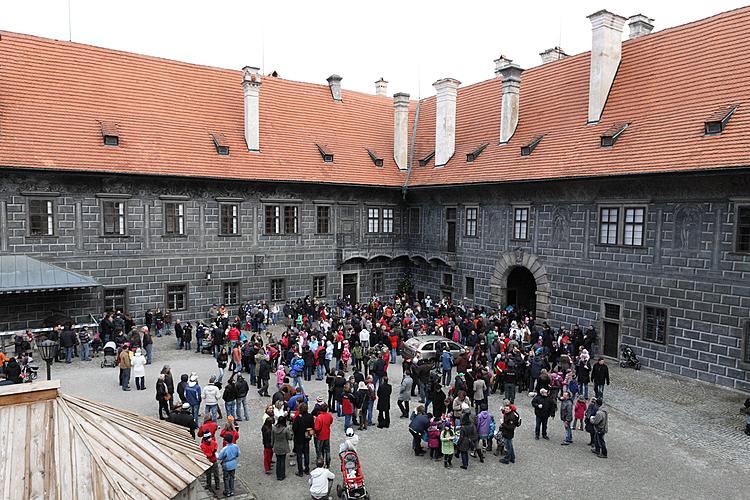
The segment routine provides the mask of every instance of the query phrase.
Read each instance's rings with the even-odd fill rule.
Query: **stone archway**
[[[521,267],[528,269],[534,277],[536,284],[536,305],[535,318],[541,321],[549,318],[550,292],[550,284],[545,267],[536,255],[526,252],[521,248],[517,248],[509,252],[502,254],[498,260],[490,281],[491,300],[493,306],[504,305],[507,297],[507,283],[508,277],[514,268]]]

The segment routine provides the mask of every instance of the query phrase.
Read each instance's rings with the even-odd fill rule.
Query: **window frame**
[[[633,247],[643,247],[645,242],[646,214],[646,208],[642,206],[623,206],[623,219],[622,224],[623,228],[622,233],[622,246]],[[637,244],[635,241],[635,230],[640,226],[640,240]],[[628,231],[629,225],[633,231],[631,235],[631,242],[627,243]],[[641,211],[641,222],[636,222],[636,215],[637,211]],[[628,211],[633,211],[633,221],[628,222]]]
[[[126,199],[117,198],[115,199],[102,199],[100,205],[102,224],[102,228],[101,235],[105,237],[128,237],[128,207]],[[117,212],[113,205],[113,214],[116,221],[120,223],[119,231],[115,231],[107,232],[107,204],[120,204],[122,214]]]
[[[442,273],[441,286],[442,288],[451,289],[452,291],[454,282],[454,277],[453,273]],[[450,278],[446,280],[447,277],[451,277]]]
[[[380,209],[381,217],[381,222],[380,227],[383,234],[394,234],[394,225],[395,209],[392,207],[384,207]]]
[[[268,205],[264,205],[264,234],[269,235],[275,235],[282,234],[283,225],[282,224],[282,214],[281,205],[266,204]]]
[[[367,234],[376,234],[380,233],[380,217],[381,211],[379,207],[367,207]]]
[[[642,315],[641,336],[641,340],[651,343],[665,346],[669,344],[669,319],[670,313],[669,308],[661,305],[649,304],[643,304]],[[647,336],[649,308],[655,311],[664,311],[664,337],[663,341],[658,340],[655,335],[652,339]]]
[[[385,291],[385,275],[383,271],[373,271],[371,279],[371,294],[374,296],[378,295],[382,295]],[[379,286],[375,286],[379,284]]]
[[[189,282],[166,282],[164,285],[165,302],[166,308],[173,312],[178,311],[185,311],[189,309]],[[185,307],[180,308],[176,307],[177,303],[176,298],[174,304],[170,304],[170,296],[173,294],[170,291],[170,287],[175,287],[179,286],[183,287],[183,306]]]
[[[315,214],[316,212],[316,234],[331,234],[331,219],[332,209],[331,205],[316,205]],[[327,212],[325,216],[321,217],[321,209],[323,209]],[[325,227],[321,228],[322,221],[325,221]],[[324,231],[320,229],[325,229]]]
[[[240,203],[236,202],[219,202],[219,236],[228,237],[236,237],[241,235],[241,210]],[[225,232],[225,226],[226,226],[224,217],[225,213],[224,212],[226,208],[231,208],[236,212],[229,217],[234,223],[233,232]]]
[[[312,296],[317,299],[318,298],[325,298],[327,295],[327,288],[328,284],[326,275],[313,275],[312,280]],[[322,294],[318,294],[320,293],[318,280],[322,280]]]
[[[612,246],[618,246],[620,239],[619,234],[619,230],[621,218],[620,216],[621,206],[599,206],[598,235],[597,241],[599,245]],[[607,227],[606,234],[606,241],[602,241],[605,234],[604,228],[605,223]],[[615,215],[615,219],[614,223],[611,220],[613,210]],[[604,221],[604,217],[605,210],[607,213],[607,222]],[[614,241],[610,243],[610,236],[614,234]],[[614,230],[612,227],[614,225]]]
[[[596,245],[607,247],[646,248],[648,217],[649,211],[647,202],[632,201],[624,203],[602,203],[598,205]],[[615,238],[615,242],[613,243],[602,241],[603,229],[603,214],[605,210],[617,210],[617,216]],[[626,236],[629,226],[637,227],[641,227],[641,240],[639,244],[630,243],[626,243]],[[643,214],[642,218],[642,222],[627,222],[627,214],[630,210],[635,211],[642,210]],[[607,222],[610,227],[613,222]]]
[[[269,302],[285,302],[287,294],[286,283],[286,279],[282,277],[274,277],[269,279]],[[275,286],[275,282],[280,283],[281,287],[281,295],[280,297],[274,294]]]
[[[530,205],[518,205],[512,207],[512,215],[513,219],[511,240],[515,241],[530,241],[529,234],[531,215],[531,209]],[[517,216],[520,210],[522,214],[525,210],[526,218],[520,220]],[[520,233],[520,228],[525,228],[522,236]]]
[[[410,234],[417,235],[421,235],[421,207],[409,207],[408,212],[408,229]]]
[[[241,280],[237,279],[228,279],[222,281],[222,304],[229,306],[233,306],[241,304],[241,297],[242,289]],[[232,298],[227,296],[227,287],[237,286],[236,287],[235,295],[236,301],[233,302],[227,299]]]
[[[45,237],[54,237],[58,235],[57,220],[57,208],[55,198],[36,196],[27,198],[26,202],[27,220],[27,228],[26,235],[30,237],[44,238]],[[41,217],[40,223],[43,222],[49,232],[41,233],[32,233],[32,219],[35,217]],[[44,203],[48,210],[46,213],[37,215],[32,213],[32,203]]]
[[[476,282],[475,277],[471,276],[464,276],[464,295],[467,299],[474,300],[476,291]],[[471,293],[469,293],[469,289],[471,289]],[[471,283],[471,286],[468,284]]]
[[[283,234],[299,234],[299,205],[283,205]]]
[[[175,237],[184,236],[186,235],[186,218],[185,214],[186,210],[185,203],[178,201],[165,201],[163,204],[164,232],[165,236]],[[174,222],[176,226],[174,230],[170,231],[169,228],[169,218],[174,217]],[[170,208],[175,208],[175,214],[168,214]]]
[[[750,217],[750,202],[747,203],[735,203],[734,212],[735,212],[734,237],[733,252],[739,254],[750,254],[750,224],[748,227],[748,245],[747,249],[740,249],[740,230],[742,226],[740,223],[740,210],[746,210],[749,212],[748,217]]]
[[[115,311],[119,310],[123,312],[123,313],[127,312],[128,300],[128,291],[127,287],[119,286],[107,286],[103,287],[102,296],[102,300],[103,310],[106,311],[112,310]],[[120,289],[122,291],[123,307],[120,309],[108,309],[107,296],[107,292],[119,291]]]
[[[478,236],[479,206],[466,206],[465,209],[465,227],[464,236],[468,238],[477,238]],[[470,219],[470,212],[473,212],[474,217]]]

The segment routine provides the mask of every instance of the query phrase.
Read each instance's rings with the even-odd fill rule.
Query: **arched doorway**
[[[542,262],[535,254],[526,252],[523,248],[516,248],[511,251],[501,254],[490,280],[490,287],[492,306],[495,307],[508,305],[508,288],[513,287],[517,290],[515,300],[519,301],[518,290],[527,290],[531,297],[521,298],[527,302],[531,302],[537,320],[544,320],[548,319],[550,304],[550,296],[551,288],[546,269]],[[529,273],[533,284],[527,282],[526,286],[518,285],[529,279]],[[511,278],[511,274],[518,269],[517,275]]]
[[[536,281],[533,274],[526,267],[517,266],[512,269],[507,278],[506,291],[506,304],[515,306],[517,308],[530,311],[536,311],[536,294],[537,288]]]

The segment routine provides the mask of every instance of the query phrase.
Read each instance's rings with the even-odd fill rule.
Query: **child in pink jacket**
[[[581,397],[579,397],[576,402],[574,409],[574,417],[575,419],[572,428],[574,431],[576,427],[576,423],[580,422],[580,430],[584,430],[583,421],[585,417],[586,405],[586,401]]]

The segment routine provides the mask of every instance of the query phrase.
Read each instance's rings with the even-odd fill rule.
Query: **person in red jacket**
[[[230,346],[233,347],[239,340],[240,336],[240,332],[238,328],[234,326],[231,326],[227,332],[227,338],[230,342]]]
[[[199,429],[198,435],[204,436],[206,432],[210,433],[211,437],[215,439],[215,434],[218,428],[217,423],[213,419],[209,411],[206,417],[204,422]]]
[[[329,468],[331,459],[330,452],[330,429],[333,422],[333,417],[328,411],[328,407],[325,403],[320,406],[319,412],[315,420],[314,426],[315,438],[316,459],[324,459],[326,468]]]
[[[215,489],[218,490],[219,486],[218,465],[216,460],[217,444],[211,432],[205,432],[201,441],[200,447],[205,456],[211,464],[206,473],[207,483],[207,489],[211,491],[211,478],[214,478]],[[214,431],[216,426],[214,422]]]

